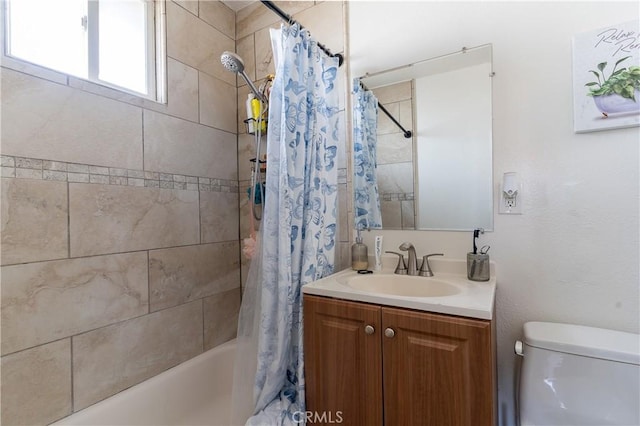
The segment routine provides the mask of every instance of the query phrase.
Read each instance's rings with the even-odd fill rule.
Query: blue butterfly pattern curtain
[[[376,176],[376,152],[377,136],[378,102],[373,92],[363,89],[358,79],[354,79],[353,90],[353,143],[354,173],[353,180],[355,225],[356,229],[382,229],[382,221],[378,188]]]
[[[270,97],[265,206],[260,238],[262,270],[260,293],[260,317],[258,321],[258,357],[254,386],[255,412],[246,424],[254,425],[304,423],[305,398],[303,369],[302,286],[333,273],[337,214],[337,170],[336,157],[338,137],[338,89],[335,82],[339,61],[324,54],[308,33],[296,24],[271,34],[280,34],[280,40],[275,40],[277,63],[276,76]]]

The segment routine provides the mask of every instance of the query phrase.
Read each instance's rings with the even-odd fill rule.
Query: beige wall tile
[[[344,52],[344,25],[343,6],[342,1],[325,1],[305,10],[295,14],[294,18],[310,31],[315,40],[322,44],[333,53]]]
[[[200,112],[200,123],[223,130],[228,132],[237,133],[237,88],[218,79],[201,72],[199,75],[199,86],[200,94],[199,98]]]
[[[239,245],[237,241],[232,242],[192,246],[151,251],[149,255],[149,282],[151,311],[155,311],[209,296],[232,289],[239,288],[240,284],[239,267]]]
[[[257,2],[238,11],[236,19],[236,39],[239,39],[260,29],[271,25],[278,22],[278,28],[282,19],[272,11],[260,3]],[[313,1],[275,1],[274,3],[282,10],[289,15],[293,15],[315,5]]]
[[[198,192],[178,190],[73,183],[69,185],[70,195],[70,244],[72,256],[83,256],[194,244],[199,242]]]
[[[401,214],[401,202],[396,200],[392,201],[385,201],[381,200],[381,212],[383,223],[383,229],[402,229]]]
[[[411,81],[408,81],[399,83],[373,89],[373,91],[379,102],[385,105],[389,103],[400,102],[400,101],[409,100],[412,98],[412,85]]]
[[[335,257],[335,270],[338,271],[342,270],[346,268],[351,267],[351,254],[350,243],[342,242],[338,244]]]
[[[415,227],[414,201],[413,200],[409,201],[401,201],[402,219],[402,225],[403,229],[414,229]]]
[[[347,152],[346,148],[347,140],[347,134],[346,115],[344,110],[339,112],[338,123],[338,140],[336,144],[337,146],[336,164],[339,169],[347,169]]]
[[[251,159],[256,158],[256,136],[245,132],[244,134],[238,135],[238,179],[242,181],[251,179]],[[263,135],[260,145],[260,157],[263,158],[267,151],[267,137]]]
[[[337,220],[338,232],[335,239],[338,241],[349,241],[348,217],[347,202],[348,195],[347,191],[346,184],[339,184],[338,187],[338,222]]]
[[[238,176],[239,180],[251,180],[251,161],[249,160],[256,158],[256,152],[255,135],[245,133],[238,136]],[[263,137],[260,149],[261,155],[266,153],[266,137]]]
[[[71,346],[70,339],[66,339],[3,357],[1,363],[1,376],[2,388],[1,403],[2,407],[0,420],[3,425],[45,425],[70,414],[72,409],[71,398]]]
[[[221,79],[231,85],[235,85],[235,74],[224,69],[220,61],[220,56],[223,51],[235,51],[235,44],[234,40],[172,2],[166,2],[167,20],[167,55],[199,70]]]
[[[275,74],[275,64],[273,58],[273,53],[270,35],[270,28],[280,28],[280,23],[256,31],[255,36],[255,58],[256,80],[262,80],[269,74]]]
[[[73,337],[73,364],[74,410],[79,410],[110,396],[191,358],[202,352],[203,345],[202,302],[197,301],[116,324]]]
[[[253,82],[256,80],[255,63],[255,51],[254,34],[251,34],[245,37],[244,37],[236,42],[236,51],[242,59],[245,66],[245,72]],[[246,83],[242,77],[237,79],[238,86],[246,85]]]
[[[214,192],[200,192],[200,199],[201,237],[202,242],[206,243],[226,241],[238,241],[239,211],[238,193]]]
[[[145,102],[145,107],[151,109],[188,120],[197,122],[199,117],[198,84],[198,70],[169,57],[167,60],[167,104],[163,104],[149,101]]]
[[[235,40],[235,21],[236,19],[235,12],[223,3],[217,0],[200,1],[199,17],[229,37]]]
[[[378,113],[378,122],[377,131],[378,135],[392,133],[396,133],[400,130],[398,126],[384,113]],[[386,104],[384,105],[388,112],[397,120],[399,116],[399,103],[395,102],[395,103]]]
[[[171,0],[191,13],[196,16],[198,16],[199,12],[199,3],[201,3],[197,0]]]
[[[413,157],[413,138],[405,138],[403,133],[398,132],[396,133],[391,133],[378,135],[377,145],[376,149],[377,165],[402,162],[411,162]]]
[[[232,339],[236,337],[237,332],[238,316],[241,299],[241,293],[239,288],[238,288],[203,299],[204,319],[204,351],[208,350]]]
[[[237,179],[237,142],[235,134],[150,111],[144,111],[144,127],[145,141],[144,145],[145,163],[145,170],[232,180]]]
[[[412,130],[413,126],[413,109],[411,100],[406,100],[399,103],[399,117],[396,119],[406,128],[404,129]]]
[[[1,306],[2,310],[2,354],[9,353],[56,340],[144,314],[148,312],[147,253],[124,254],[63,260],[8,266],[2,268]]]
[[[337,76],[335,83],[338,89],[338,106],[339,110],[344,111],[346,110],[346,96],[350,95],[352,87],[352,80],[348,78],[347,69],[344,65],[338,69]]]
[[[2,96],[1,103],[3,124],[1,131],[2,154],[135,169],[142,169],[142,114],[140,108],[75,89],[9,70],[2,69]]]
[[[68,257],[68,227],[67,184],[63,182],[23,179],[1,178],[1,203],[0,207],[1,235],[0,251],[2,264],[10,264],[64,258]]]
[[[393,163],[387,164],[378,165],[377,172],[379,191],[381,195],[385,193],[409,193],[414,192],[413,187],[413,170],[412,163]]]

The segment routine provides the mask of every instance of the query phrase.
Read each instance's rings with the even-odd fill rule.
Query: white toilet
[[[640,335],[610,330],[575,325],[540,322],[529,322],[524,325],[524,342],[517,341],[515,350],[523,359],[520,375],[519,396],[520,426],[595,426],[616,425],[633,426],[640,425]]]

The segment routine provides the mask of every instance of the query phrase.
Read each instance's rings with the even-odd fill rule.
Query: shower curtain
[[[356,229],[382,229],[382,221],[378,188],[376,174],[376,158],[378,102],[372,91],[366,90],[360,85],[360,80],[356,78],[353,83],[353,129],[354,171],[353,177],[355,224]]]
[[[337,168],[336,159],[338,136],[338,91],[336,84],[338,60],[323,53],[307,31],[296,25],[271,31],[276,61],[276,76],[270,96],[265,203],[256,256],[252,262],[241,308],[238,331],[238,356],[234,379],[234,418],[242,418],[242,412],[253,416],[246,422],[250,425],[304,424],[304,399],[302,307],[301,286],[333,273],[337,210]],[[250,382],[252,392],[245,392]]]

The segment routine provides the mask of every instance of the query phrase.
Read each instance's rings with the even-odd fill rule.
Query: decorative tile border
[[[381,196],[383,201],[409,201],[414,200],[414,193],[383,193]]]
[[[196,191],[219,192],[238,192],[238,181],[157,172],[106,167],[29,158],[0,155],[0,177],[21,178],[112,185],[118,185]]]

